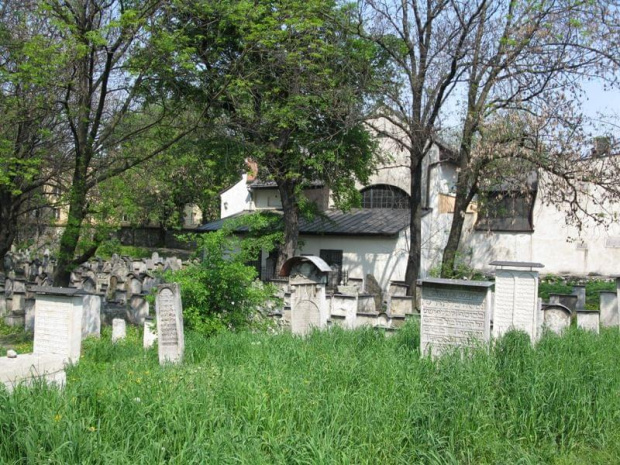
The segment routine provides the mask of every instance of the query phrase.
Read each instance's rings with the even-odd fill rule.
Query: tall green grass
[[[533,348],[524,334],[511,333],[487,350],[474,350],[463,356],[453,354],[436,361],[419,357],[419,329],[411,324],[391,338],[373,330],[315,332],[303,339],[287,334],[223,334],[206,340],[192,333],[186,334],[186,356],[184,365],[159,367],[155,350],[142,351],[139,332],[131,332],[127,342],[111,345],[108,333],[100,341],[87,340],[80,364],[68,371],[68,382],[63,392],[39,384],[33,388],[19,388],[11,395],[0,393],[0,463],[120,463],[143,464],[166,463],[297,463],[301,464],[412,463],[613,463],[620,455],[620,369],[620,332],[606,330],[599,336],[572,328],[563,338],[548,334]]]

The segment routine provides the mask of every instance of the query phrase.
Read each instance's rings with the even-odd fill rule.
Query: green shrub
[[[257,279],[258,275],[256,268],[245,264],[256,255],[259,244],[251,240],[243,241],[229,234],[228,229],[196,236],[191,239],[196,241],[202,261],[178,271],[165,273],[164,278],[167,282],[176,282],[180,284],[183,304],[184,321],[188,327],[204,335],[211,335],[224,330],[238,330],[243,328],[259,326],[266,321],[259,317],[261,310],[267,307],[271,301],[275,299],[277,290],[274,286],[262,283]]]

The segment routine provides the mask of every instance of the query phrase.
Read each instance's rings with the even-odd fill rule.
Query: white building
[[[371,273],[385,290],[390,282],[404,280],[408,251],[409,213],[407,207],[410,193],[409,170],[406,152],[394,144],[385,142],[382,146],[385,158],[366,186],[358,186],[362,196],[362,208],[343,213],[334,209],[328,189],[319,183],[305,190],[305,195],[319,205],[325,217],[300,224],[300,242],[298,254],[319,255],[329,264],[346,272],[350,278],[362,278]],[[607,228],[594,226],[578,237],[577,231],[565,224],[564,214],[555,207],[542,202],[540,193],[554,186],[547,180],[530,175],[527,184],[529,194],[512,196],[500,195],[504,213],[489,218],[475,212],[475,206],[467,211],[460,249],[460,258],[470,267],[489,273],[493,268],[488,264],[494,260],[539,262],[545,265],[544,272],[579,276],[594,275],[610,276],[620,274],[620,225],[616,223]],[[423,189],[422,260],[420,275],[425,277],[440,265],[442,253],[450,227],[454,202],[453,192],[458,169],[453,160],[454,154],[445,144],[435,143],[424,161]],[[274,183],[262,181],[251,174],[244,174],[239,182],[221,194],[221,220],[201,226],[197,231],[211,231],[219,229],[224,219],[259,210],[277,210],[281,208],[278,190]],[[273,275],[274,255],[262,254],[261,265],[264,274]],[[611,209],[620,214],[620,205]]]

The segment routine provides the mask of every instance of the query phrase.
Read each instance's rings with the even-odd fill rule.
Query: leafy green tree
[[[243,77],[235,79],[222,95],[221,105],[225,112],[224,121],[231,133],[243,143],[249,156],[258,163],[260,178],[275,181],[279,190],[284,216],[284,237],[279,249],[279,264],[294,254],[297,247],[300,215],[306,207],[302,192],[311,182],[322,181],[335,192],[336,202],[350,205],[356,194],[354,188],[355,179],[365,180],[370,170],[375,145],[362,124],[366,101],[381,65],[376,48],[348,34],[340,25],[350,19],[350,10],[338,6],[336,2],[323,0],[291,1],[272,0],[263,2],[238,0],[228,2],[231,8],[226,25],[226,39],[232,56],[245,51],[241,64]],[[205,14],[188,18],[196,24],[196,39],[201,39],[201,24],[207,23]],[[198,2],[208,11],[214,7],[205,2]],[[196,47],[209,47],[208,43],[200,42]]]
[[[275,301],[277,290],[273,285],[260,283],[256,269],[245,264],[255,259],[262,248],[269,250],[280,237],[280,233],[270,232],[271,217],[258,214],[243,220],[251,237],[243,239],[233,233],[240,225],[240,221],[227,221],[223,229],[211,233],[191,236],[191,240],[197,243],[197,252],[201,259],[199,263],[165,275],[165,279],[170,282],[178,282],[181,288],[184,319],[188,327],[206,335],[210,335],[227,330],[239,330],[255,326],[262,321],[260,315]]]
[[[66,158],[64,154],[65,135],[58,129],[60,124],[57,88],[48,76],[60,76],[65,64],[58,44],[52,32],[36,13],[36,4],[28,1],[4,1],[0,7],[0,271],[3,266],[3,256],[10,250],[24,220],[49,203],[44,194],[57,188],[58,176],[66,167]]]

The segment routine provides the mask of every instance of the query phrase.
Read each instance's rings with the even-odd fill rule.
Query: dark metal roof
[[[390,236],[398,234],[401,230],[405,229],[409,224],[410,212],[405,209],[354,209],[347,212],[336,210],[327,211],[321,216],[309,221],[302,221],[300,228],[300,234],[325,235],[371,235]]]
[[[410,214],[408,210],[402,209],[353,209],[347,212],[336,210],[329,210],[309,221],[302,219],[300,223],[300,234],[311,235],[378,236],[394,236],[409,225]],[[251,213],[246,210],[230,217],[207,223],[195,229],[199,232],[209,232],[221,229],[224,221]],[[247,232],[247,227],[239,227],[236,232]],[[282,214],[281,211],[270,211],[274,213]],[[426,210],[423,215],[427,214],[430,210]]]

